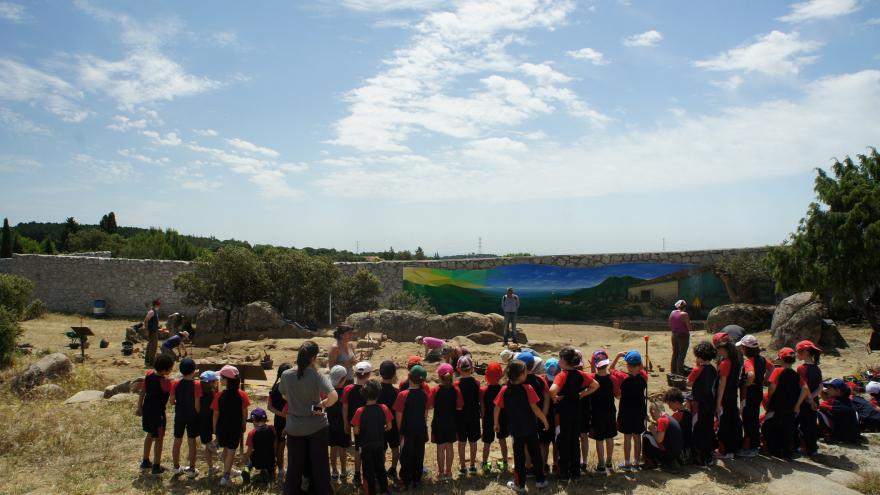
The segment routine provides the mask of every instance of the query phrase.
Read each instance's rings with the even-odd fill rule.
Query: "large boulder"
[[[501,342],[502,337],[497,334],[493,332],[485,331],[469,334],[465,337],[477,344],[482,345],[486,345]]]
[[[492,321],[487,315],[474,312],[464,312],[460,313],[452,313],[445,316],[447,331],[453,336],[466,335],[485,331],[492,332],[494,328]]]
[[[728,325],[737,325],[745,329],[747,333],[753,333],[762,331],[770,328],[774,314],[774,306],[747,304],[729,304],[715,307],[711,310],[707,318],[707,324],[708,330],[712,333],[718,332]]]
[[[278,310],[265,301],[255,301],[233,311],[230,317],[230,329],[234,332],[238,331],[251,332],[267,332],[280,329],[287,324]]]
[[[196,319],[196,329],[200,338],[204,336],[208,336],[214,334],[224,334],[226,331],[226,322],[227,316],[225,311],[211,307],[205,307],[198,312]]]
[[[822,334],[823,318],[826,312],[824,305],[810,292],[801,292],[788,297],[779,303],[774,313],[771,324],[772,338],[772,345],[777,348],[787,346],[793,347],[798,342],[802,340],[810,340],[817,343],[821,341]]]
[[[45,356],[30,366],[23,372],[13,378],[10,384],[13,389],[19,392],[26,392],[43,383],[46,379],[61,378],[68,376],[73,371],[73,366],[68,356],[62,353],[56,353]]]
[[[400,342],[410,341],[420,335],[448,339],[458,336],[463,336],[475,333],[487,332],[500,335],[503,319],[498,315],[485,315],[473,312],[454,313],[446,315],[428,315],[424,313],[413,311],[380,309],[382,310],[352,314],[346,319],[345,323],[353,327],[358,334],[363,334],[369,332],[381,332],[387,335],[390,339]]]

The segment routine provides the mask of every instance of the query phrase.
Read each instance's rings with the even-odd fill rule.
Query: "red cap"
[[[797,343],[795,349],[799,352],[805,350],[811,349],[821,353],[822,349],[820,348],[810,340],[804,340]]]
[[[491,362],[486,366],[485,376],[487,383],[494,385],[499,383],[503,375],[503,369],[501,364],[497,362]]]
[[[727,333],[723,332],[716,332],[712,338],[712,343],[714,347],[725,341],[730,342],[730,337]]]
[[[422,363],[422,358],[419,356],[413,355],[408,358],[406,362],[406,366],[408,369],[413,367],[414,366]]]
[[[781,348],[778,352],[778,357],[779,359],[783,359],[787,357],[792,357],[796,356],[796,354],[795,350],[789,347],[783,347],[785,348]]]
[[[846,384],[851,390],[852,395],[853,394],[857,394],[859,391],[859,385],[856,383],[851,381],[847,381]]]

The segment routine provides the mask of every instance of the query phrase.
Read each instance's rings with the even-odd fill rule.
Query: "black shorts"
[[[331,447],[338,447],[347,448],[351,446],[351,439],[349,434],[346,434],[341,424],[338,428],[330,428],[328,432],[328,445]]]
[[[597,440],[604,440],[616,437],[617,435],[616,422],[613,417],[597,417],[593,416],[591,423],[591,429],[589,433],[590,438]]]
[[[160,414],[156,415],[152,414],[144,414],[142,417],[142,427],[143,431],[149,434],[153,438],[159,438],[164,435],[166,424],[166,418],[165,414]]]
[[[400,448],[400,435],[395,422],[392,421],[392,426],[391,430],[385,432],[384,437],[385,444],[385,448]]]
[[[482,435],[481,439],[483,443],[493,443],[496,437],[499,439],[506,439],[509,435],[509,433],[506,422],[502,421],[498,433],[494,432],[494,422],[490,421],[483,422]]]
[[[213,436],[213,425],[212,418],[205,417],[200,420],[199,429],[199,434],[201,442],[206,445],[212,442]]]
[[[435,444],[441,444],[452,443],[457,440],[457,433],[454,427],[444,425],[443,427],[438,427],[432,426],[431,435],[431,442]]]
[[[188,438],[198,438],[200,433],[200,423],[198,418],[182,419],[175,418],[174,426],[173,430],[174,434],[174,438],[183,438],[185,431]]]
[[[240,430],[221,431],[223,430],[217,432],[217,439],[218,447],[223,448],[227,448],[231,450],[234,450],[238,448],[241,442],[242,434]]]
[[[627,434],[641,434],[645,432],[645,416],[636,411],[636,413],[622,413],[618,415],[618,421],[617,428],[620,433]]]
[[[580,433],[589,433],[591,430],[591,422],[592,414],[591,405],[589,402],[590,398],[585,398],[587,399],[582,399],[581,406],[581,418]],[[585,407],[585,401],[587,405]]]
[[[480,423],[479,419],[460,420],[457,424],[457,439],[461,442],[467,441],[472,443],[478,441],[481,437]]]
[[[286,417],[282,416],[276,415],[274,419],[274,426],[276,434],[276,438],[278,441],[282,441],[285,439],[286,435],[285,431],[286,427]]]

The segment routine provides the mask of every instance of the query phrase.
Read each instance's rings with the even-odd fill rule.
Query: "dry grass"
[[[880,495],[880,472],[876,471],[859,472],[860,479],[856,482],[851,484],[850,487],[851,488],[867,495]]]

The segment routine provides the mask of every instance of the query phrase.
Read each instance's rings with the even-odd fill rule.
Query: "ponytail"
[[[821,352],[818,351],[814,349],[810,348],[809,351],[813,359],[813,364],[818,365],[819,365],[820,361]]]
[[[297,374],[298,378],[302,378],[306,369],[310,366],[313,359],[317,356],[319,349],[317,344],[312,341],[307,341],[303,343],[298,352],[296,361],[297,367]]]
[[[272,389],[275,389],[280,381],[281,377],[285,371],[289,370],[292,367],[290,363],[285,362],[280,365],[278,369],[276,379],[274,383],[273,384]]]

